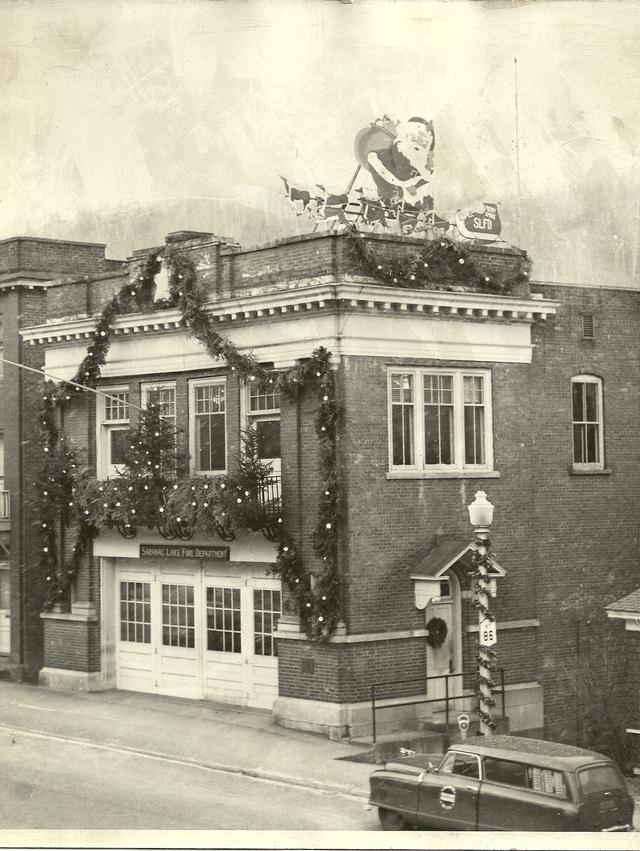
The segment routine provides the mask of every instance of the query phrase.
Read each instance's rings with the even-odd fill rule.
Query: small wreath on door
[[[442,646],[447,637],[448,631],[447,623],[441,618],[437,617],[433,617],[426,623],[427,635],[426,640],[428,645],[433,648],[436,649]]]

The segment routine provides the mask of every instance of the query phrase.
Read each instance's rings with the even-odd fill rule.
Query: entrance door
[[[10,577],[9,562],[0,563],[0,655],[8,655],[10,652],[10,626],[11,622],[10,603]]]
[[[431,602],[426,608],[426,625],[435,617],[444,621],[447,627],[447,633],[444,642],[436,648],[427,643],[427,677],[443,677],[440,679],[428,680],[428,698],[445,698],[447,688],[444,675],[460,673],[459,598],[459,583],[454,574],[448,574],[442,578],[439,599]],[[448,692],[450,696],[460,693],[462,686],[461,677],[449,677]],[[438,704],[433,704],[434,710],[438,711],[442,707]]]

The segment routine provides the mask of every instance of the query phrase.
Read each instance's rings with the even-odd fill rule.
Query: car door
[[[439,768],[425,775],[419,791],[418,816],[422,824],[445,830],[476,830],[478,798],[481,783],[480,778],[480,763],[477,755],[458,751],[450,751],[444,759]]]
[[[575,807],[569,799],[567,785],[562,772],[529,766],[523,763],[499,758],[485,757],[483,763],[483,782],[478,814],[478,829],[495,831],[510,830],[530,831],[535,830],[557,831],[570,829],[575,816]]]

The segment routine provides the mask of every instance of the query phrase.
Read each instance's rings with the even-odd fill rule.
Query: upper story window
[[[158,413],[162,419],[170,425],[175,428],[176,422],[176,391],[175,384],[171,383],[153,384],[146,384],[142,386],[142,391],[143,405],[148,408],[152,403],[158,406]]]
[[[195,380],[190,383],[190,449],[193,471],[197,473],[223,473],[226,468],[226,387],[224,378],[218,379],[203,379]]]
[[[389,405],[390,463],[392,470],[456,471],[468,470],[491,470],[493,462],[492,453],[491,397],[490,375],[489,371],[469,370],[412,369],[408,370],[390,370],[389,375]]]
[[[576,468],[602,469],[604,465],[603,458],[603,399],[602,380],[596,376],[588,375],[580,375],[572,378],[573,463]]]
[[[127,443],[126,438],[130,423],[129,416],[129,393],[127,388],[103,388],[104,395],[98,396],[98,472],[100,477],[113,477],[123,470],[126,457]]]
[[[256,381],[249,384],[247,389],[248,399],[247,420],[256,429],[261,460],[271,464],[275,473],[279,473],[281,468],[280,402],[280,397],[275,385]]]

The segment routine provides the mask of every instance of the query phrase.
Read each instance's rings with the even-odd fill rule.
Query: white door
[[[116,684],[118,688],[192,698],[204,698],[241,705],[270,708],[278,694],[278,673],[273,634],[281,612],[280,582],[262,575],[254,576],[250,565],[214,566],[202,570],[201,565],[164,563],[136,565],[127,559],[127,565],[116,572],[117,617],[116,630]]]
[[[202,697],[201,658],[200,644],[197,635],[202,629],[196,622],[201,606],[200,578],[194,576],[193,568],[180,568],[173,565],[143,565],[118,571],[116,592],[118,600],[116,666],[116,683],[118,688],[176,696],[197,698]]]
[[[431,647],[427,642],[427,677],[439,677],[435,680],[429,679],[427,693],[429,698],[445,698],[448,689],[449,698],[462,693],[462,676],[450,676],[447,682],[444,676],[461,673],[460,663],[459,606],[459,584],[454,574],[443,578],[441,585],[441,595],[439,599],[431,602],[426,609],[426,625],[433,618],[438,618],[445,622],[447,629],[445,640],[439,647]],[[436,711],[443,707],[436,703],[433,707]],[[459,701],[451,705],[454,710],[459,705]]]
[[[9,563],[0,563],[0,655],[8,655],[10,652],[10,626],[11,622],[10,601],[10,576]]]
[[[216,575],[207,569],[204,577],[205,589],[204,597],[206,610],[205,675],[205,694],[209,699],[263,708],[271,708],[278,693],[278,672],[276,650],[273,634],[281,613],[280,581],[246,574],[243,578]]]

